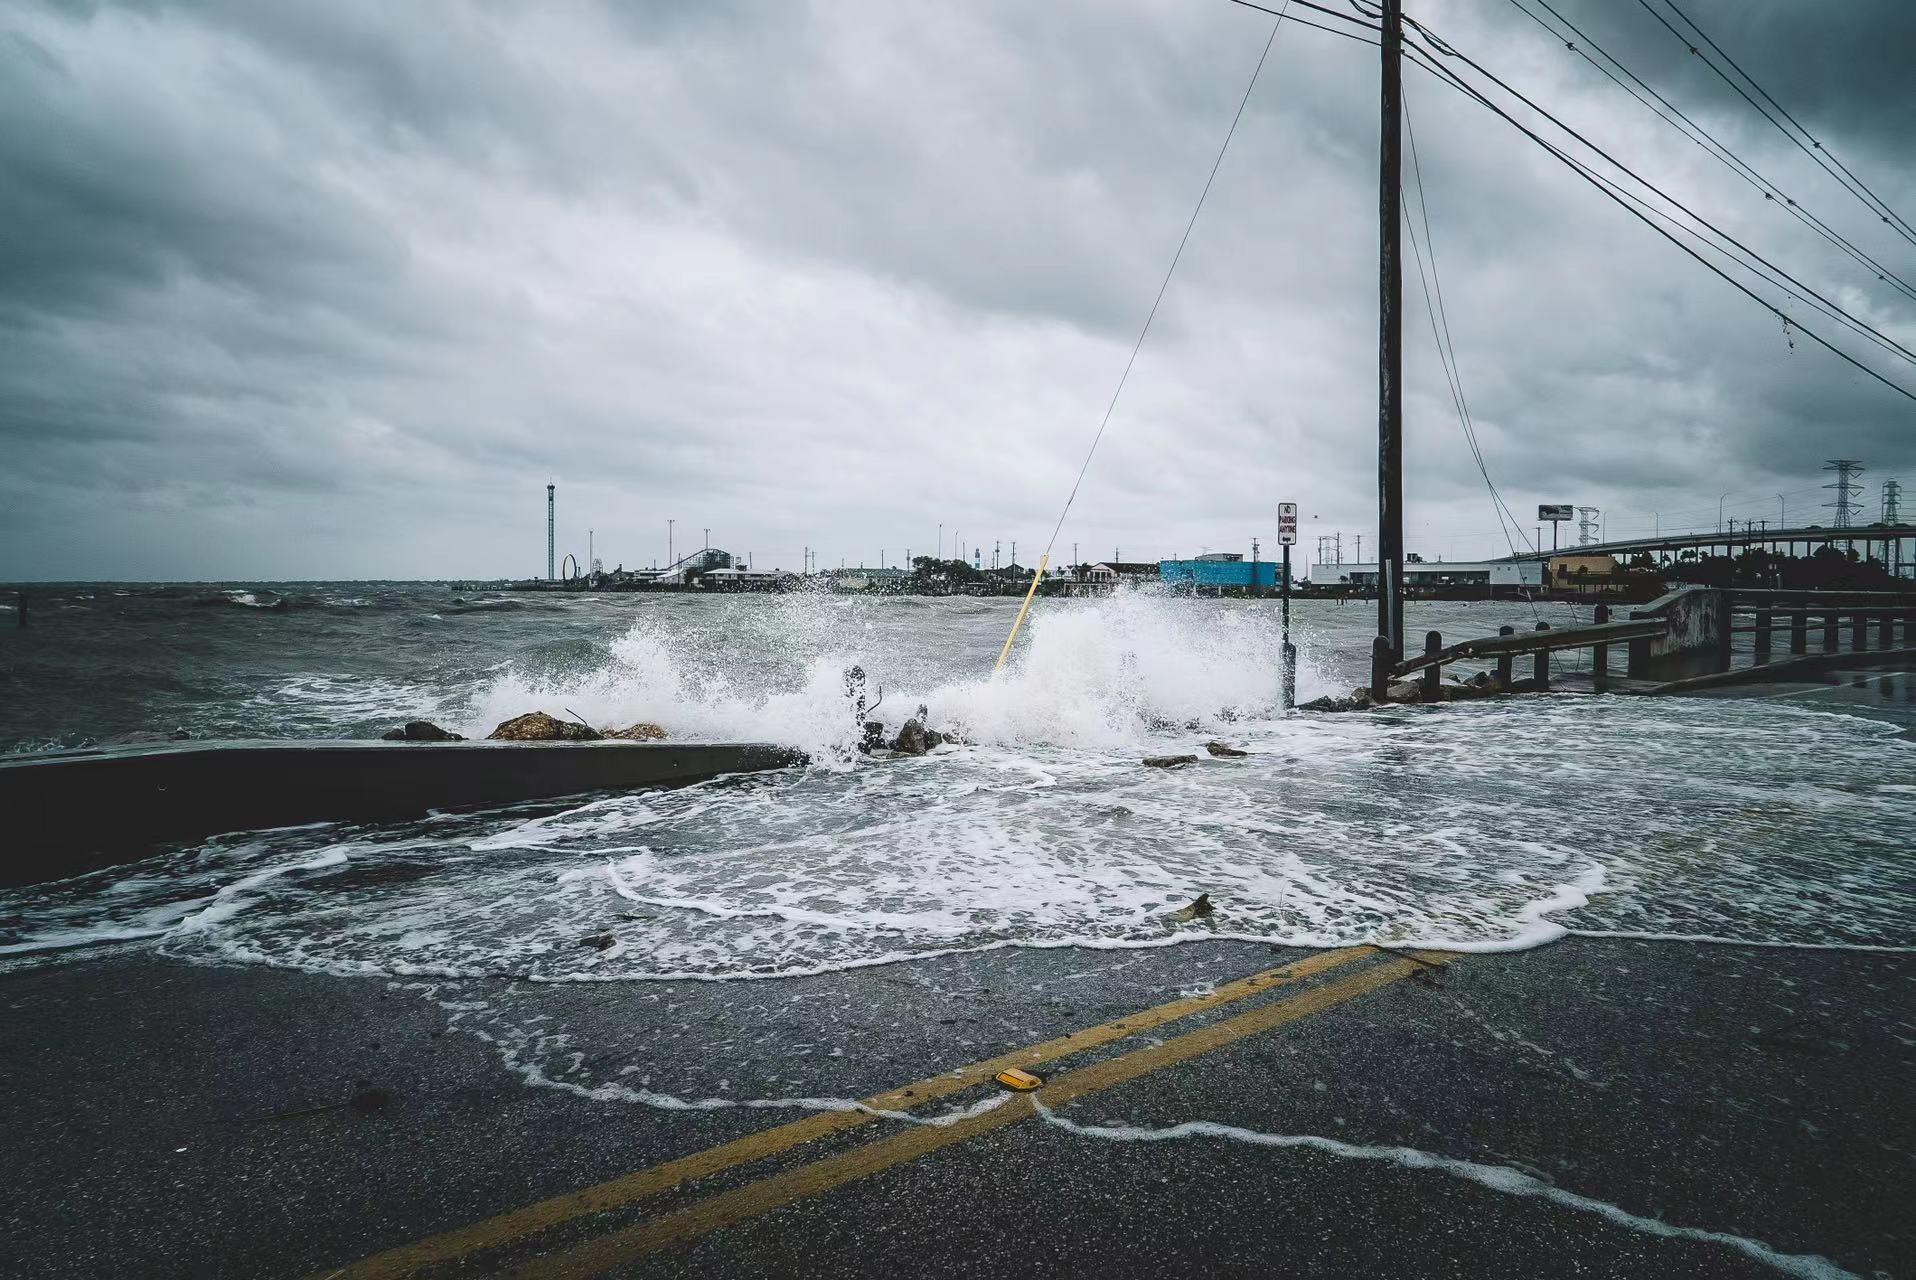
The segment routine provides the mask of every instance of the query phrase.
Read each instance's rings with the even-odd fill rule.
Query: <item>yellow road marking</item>
[[[822,1112],[687,1156],[500,1214],[489,1219],[376,1254],[350,1265],[320,1273],[312,1280],[399,1280],[426,1266],[493,1249],[584,1216],[619,1207],[743,1164],[778,1154],[819,1138],[870,1123],[879,1118],[865,1111]],[[862,1100],[873,1110],[907,1111],[931,1100],[992,1080],[999,1071],[1047,1062],[1115,1041],[1184,1017],[1297,981],[1374,953],[1374,948],[1363,946],[1316,954],[1221,985],[1208,994],[1182,998],[1109,1022],[946,1072]]]
[[[760,1180],[586,1242],[546,1258],[534,1259],[501,1274],[509,1280],[585,1280],[652,1252],[705,1236],[712,1232],[1035,1115],[1034,1096],[1054,1108],[1346,1002],[1387,985],[1426,965],[1448,963],[1449,954],[1427,952],[1380,964],[1338,980],[1187,1033],[1056,1077],[1038,1094],[1017,1094],[999,1107],[945,1127],[916,1127]]]

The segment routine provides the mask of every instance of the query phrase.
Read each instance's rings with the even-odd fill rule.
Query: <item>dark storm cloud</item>
[[[1017,539],[1026,562],[1051,526],[1263,43],[1269,19],[1223,3],[889,5],[490,3],[280,5],[229,0],[133,0],[11,6],[0,25],[0,576],[526,574],[543,564],[542,483],[560,481],[562,547],[593,526],[610,563],[662,555],[666,516],[772,565],[930,551],[940,522],[975,546]],[[1783,327],[1470,103],[1413,69],[1409,89],[1450,318],[1485,457],[1513,505],[1574,498],[1628,520],[1713,506],[1725,488],[1752,510],[1814,482],[1827,453],[1866,457],[1879,477],[1909,467],[1911,407]],[[1282,31],[1063,538],[1094,554],[1150,555],[1269,539],[1278,498],[1303,497],[1319,531],[1369,528],[1375,407],[1375,56],[1364,46],[1296,27]],[[1456,0],[1412,12],[1846,305],[1916,345],[1916,315],[1497,0]],[[1916,14],[1904,6],[1696,2],[1683,6],[1892,203],[1916,204],[1902,138],[1916,121],[1896,58],[1916,40]],[[1632,4],[1567,9],[1611,50],[1857,239],[1916,279],[1910,255]],[[1475,555],[1505,545],[1452,412],[1413,277],[1407,278],[1412,547]]]

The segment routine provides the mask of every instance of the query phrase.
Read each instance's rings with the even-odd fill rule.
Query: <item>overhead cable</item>
[[[1916,230],[1880,198],[1767,92],[1671,0],[1664,0],[1665,4],[1774,109],[1774,115],[1747,92],[1741,84],[1705,54],[1646,0],[1637,0],[1641,6],[1773,126],[1842,185],[1883,222],[1912,244],[1916,244]]]
[[[1916,288],[1798,202],[1615,57],[1546,0],[1533,0],[1569,33],[1569,38],[1526,6],[1525,0],[1509,0],[1512,6],[1666,122],[1748,184],[1762,192],[1766,201],[1776,204],[1871,273],[1876,278],[1916,302]]]
[[[1412,61],[1501,118],[1673,244],[1757,304],[1862,373],[1914,402],[1916,394],[1865,364],[1810,329],[1794,323],[1784,311],[1743,284],[1670,233],[1617,192],[1615,185],[1508,113],[1438,60],[1438,55],[1407,41],[1404,52]]]

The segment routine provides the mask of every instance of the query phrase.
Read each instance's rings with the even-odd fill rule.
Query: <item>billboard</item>
[[[1279,506],[1279,541],[1281,545],[1294,545],[1297,540],[1297,505],[1293,502],[1281,502]]]
[[[1543,522],[1568,522],[1574,518],[1574,504],[1540,504],[1538,508],[1538,521]]]

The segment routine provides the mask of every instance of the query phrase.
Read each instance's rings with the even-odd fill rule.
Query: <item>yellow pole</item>
[[[1040,564],[1035,571],[1031,584],[1024,598],[1011,630],[994,667],[994,675],[1002,668],[1025,617],[1042,576],[1048,564],[1048,552],[1042,555]]]

